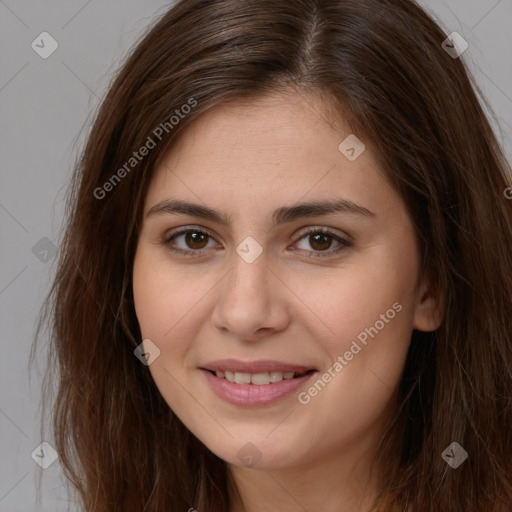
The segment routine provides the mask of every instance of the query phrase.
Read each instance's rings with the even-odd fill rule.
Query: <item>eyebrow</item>
[[[360,205],[344,199],[334,199],[319,201],[298,203],[292,206],[286,206],[278,208],[273,212],[272,219],[274,227],[280,224],[291,222],[302,218],[306,218],[329,215],[337,213],[358,214],[369,217],[376,217],[375,213]],[[212,221],[225,226],[229,226],[232,221],[231,216],[224,212],[217,211],[209,207],[202,205],[180,200],[173,200],[167,199],[156,204],[147,212],[146,217],[164,213],[169,214],[179,214],[192,216]]]

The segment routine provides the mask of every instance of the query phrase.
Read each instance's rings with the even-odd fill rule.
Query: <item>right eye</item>
[[[213,239],[212,235],[204,230],[195,228],[189,228],[185,229],[182,229],[166,236],[161,242],[168,247],[172,251],[184,255],[195,256],[200,255],[205,248],[206,248],[208,239]],[[176,248],[176,240],[178,240],[182,237],[182,247]]]

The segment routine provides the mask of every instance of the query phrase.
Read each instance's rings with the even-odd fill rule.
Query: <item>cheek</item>
[[[165,327],[163,319],[166,318],[165,312],[168,311],[170,316],[172,311],[169,307],[172,298],[172,294],[169,290],[164,295],[164,289],[161,285],[161,273],[156,268],[152,273],[150,260],[142,251],[138,250],[134,261],[133,282],[133,290],[135,310],[143,338],[160,338]],[[169,321],[173,320],[169,316]]]
[[[174,271],[160,254],[152,248],[141,246],[137,251],[134,262],[133,279],[133,290],[135,310],[143,336],[150,338],[153,337],[163,339],[176,323],[193,305],[194,294],[188,292],[187,285],[188,279],[186,273]]]
[[[410,342],[414,316],[415,296],[418,262],[414,240],[409,237],[400,247],[394,244],[377,245],[365,251],[365,256],[325,281],[324,289],[301,280],[302,289],[297,292],[308,298],[308,305],[317,315],[308,314],[309,324],[305,324],[323,357],[324,365],[319,378],[329,382],[324,386],[320,383],[315,387],[309,388],[303,396],[305,402],[311,399],[318,411],[325,411],[335,425],[340,423],[348,410],[358,418],[357,425],[361,426],[374,420],[388,401],[401,376]],[[343,413],[332,405],[339,404]]]
[[[295,294],[308,299],[303,301],[307,307],[304,311],[303,322],[308,318],[306,328],[313,333],[312,339],[317,340],[333,359],[349,349],[353,340],[359,339],[364,343],[365,338],[371,339],[368,329],[374,334],[377,328],[381,345],[385,343],[400,343],[400,339],[407,340],[412,326],[414,305],[415,267],[411,262],[403,261],[391,255],[380,254],[371,265],[362,262],[346,268],[329,278],[312,283],[307,280],[296,280]]]
[[[206,320],[207,308],[211,307],[209,299],[218,277],[214,272],[205,272],[199,277],[190,269],[170,265],[168,259],[153,248],[142,247],[136,254],[133,275],[133,288],[135,311],[143,339],[151,339],[161,351],[159,365],[150,365],[151,372],[158,366],[163,364],[173,370],[188,366],[187,355]]]
[[[196,336],[194,316],[198,314],[197,306],[201,292],[201,287],[187,288],[187,284],[190,280],[184,272],[174,272],[166,262],[150,248],[143,247],[138,249],[135,257],[133,275],[133,290],[135,309],[143,340],[148,338],[159,348],[160,354],[148,368],[158,389],[171,408],[176,411],[186,411],[190,406],[188,395],[182,389],[189,387],[183,369],[186,364],[186,355],[191,342]]]

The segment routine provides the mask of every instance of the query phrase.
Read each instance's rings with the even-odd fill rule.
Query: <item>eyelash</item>
[[[340,246],[334,250],[320,251],[309,251],[315,256],[309,256],[315,258],[332,257],[340,252],[344,249],[353,245],[350,241],[343,238],[331,231],[325,228],[321,228],[309,227],[300,237],[297,241],[298,242],[312,234],[319,234],[326,235],[341,244]],[[211,238],[215,239],[209,232],[202,229],[194,229],[188,228],[170,234],[162,239],[162,244],[166,245],[170,251],[186,256],[199,257],[204,249],[190,250],[192,249],[177,249],[170,244],[175,238],[188,233],[198,233],[206,235]]]

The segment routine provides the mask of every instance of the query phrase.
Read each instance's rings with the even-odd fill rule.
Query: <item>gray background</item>
[[[148,24],[168,7],[169,2],[155,0],[89,1],[30,1],[0,0],[1,67],[0,82],[1,155],[0,220],[2,256],[0,270],[0,311],[2,354],[0,361],[0,512],[64,511],[68,504],[61,480],[62,475],[58,460],[47,469],[41,471],[30,455],[44,439],[40,439],[40,395],[45,353],[39,353],[40,371],[33,371],[29,378],[27,366],[37,316],[55,267],[52,249],[59,244],[66,192],[73,165],[86,135],[95,109],[120,61]],[[492,123],[509,159],[512,162],[512,60],[509,55],[512,45],[512,0],[423,0],[422,4],[438,21],[447,33],[458,32],[469,42],[469,49],[463,54],[498,118],[498,125]],[[45,30],[60,44],[50,58],[42,59],[31,47],[31,43]],[[36,506],[36,481],[42,473],[42,506]]]

